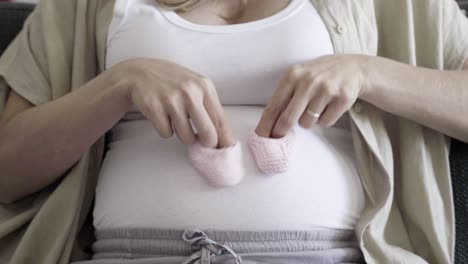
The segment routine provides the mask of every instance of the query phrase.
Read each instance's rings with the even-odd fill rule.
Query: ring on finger
[[[320,119],[321,113],[318,113],[308,109],[306,112],[307,114],[313,117],[318,119],[319,117]]]

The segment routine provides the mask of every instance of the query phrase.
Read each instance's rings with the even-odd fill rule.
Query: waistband
[[[119,229],[97,230],[96,235],[97,240],[93,245],[94,253],[93,260],[118,259],[132,259],[180,256],[188,257],[185,263],[215,263],[209,261],[216,257],[229,255],[235,263],[242,263],[242,255],[258,255],[265,256],[269,254],[288,253],[297,253],[303,255],[308,252],[314,255],[321,254],[330,258],[330,252],[338,252],[341,256],[349,254],[352,259],[359,258],[360,252],[354,231],[348,230],[325,230],[303,231],[243,231],[199,230],[195,229],[179,230],[151,229],[133,229]]]

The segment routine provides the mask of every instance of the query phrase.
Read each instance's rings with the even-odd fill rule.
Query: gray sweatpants
[[[208,230],[203,232],[195,229],[181,230],[128,229],[116,229],[112,230],[98,230],[96,234],[97,240],[93,246],[95,253],[92,260],[72,263],[76,264],[113,264],[117,263],[128,264],[254,264],[271,264],[328,263],[332,264],[339,263],[364,263],[363,258],[353,231],[343,230],[293,231],[224,231]]]

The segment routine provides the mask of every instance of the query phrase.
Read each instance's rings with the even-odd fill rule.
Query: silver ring
[[[310,110],[308,110],[305,112],[315,118],[319,118],[321,115],[320,113],[314,112]]]

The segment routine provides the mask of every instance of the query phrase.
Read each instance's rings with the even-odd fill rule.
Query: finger
[[[342,115],[350,108],[347,103],[342,100],[333,100],[327,107],[324,111],[318,121],[318,124],[322,126],[327,127],[333,126]]]
[[[331,98],[324,95],[324,93],[319,91],[320,88],[316,89],[314,94],[313,94],[309,103],[305,110],[302,114],[299,120],[300,125],[305,128],[309,128],[317,122],[327,106],[330,102]]]
[[[274,94],[265,108],[256,129],[256,134],[262,137],[270,137],[274,126],[279,116],[284,110],[287,106],[293,94],[296,83],[303,71],[300,67],[293,67],[281,80],[279,85]]]
[[[152,117],[150,118],[154,128],[155,128],[160,136],[164,138],[171,138],[174,133],[174,132],[171,125],[170,119],[167,113],[161,108],[162,109],[157,110],[154,115],[150,116]]]
[[[217,133],[209,115],[206,110],[203,104],[203,98],[198,102],[193,102],[189,103],[187,107],[190,118],[197,131],[197,137],[201,145],[211,148],[215,148],[217,145]]]
[[[196,137],[192,127],[190,123],[188,114],[182,104],[176,105],[172,104],[169,108],[169,115],[175,132],[182,143],[187,144],[191,144],[195,143]]]
[[[235,144],[236,142],[231,131],[228,126],[227,122],[225,118],[224,111],[217,94],[213,84],[209,82],[205,84],[209,86],[207,94],[205,97],[204,104],[206,110],[216,131],[217,138],[217,142],[216,146],[219,148],[224,148],[229,147]]]
[[[217,141],[216,148],[225,148],[234,145],[236,141],[235,140],[232,133],[229,128],[224,116],[224,112],[222,107],[218,107],[215,99],[209,99],[205,101],[205,106],[208,114],[215,128],[217,137]]]
[[[301,116],[304,112],[310,101],[310,89],[313,89],[312,84],[309,80],[303,80],[299,82],[298,86],[295,90],[292,98],[284,111],[280,115],[272,130],[271,136],[274,138],[279,138],[284,137],[293,126],[297,124]]]
[[[158,100],[147,100],[147,101],[140,110],[145,117],[151,122],[153,126],[161,137],[166,138],[170,138],[174,134],[171,124],[170,119],[163,106],[156,101]]]

